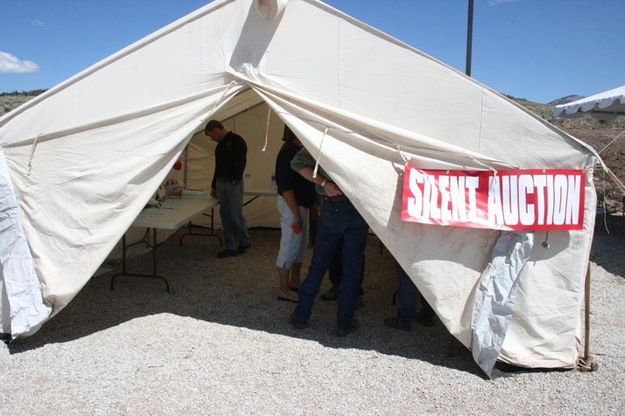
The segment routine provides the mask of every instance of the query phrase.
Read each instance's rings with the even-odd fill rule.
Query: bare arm
[[[332,197],[342,195],[341,191],[336,184],[325,178],[319,175],[315,179],[313,176],[314,171],[312,167],[306,166],[299,170],[298,173],[303,177],[309,181],[316,184],[320,185],[323,189],[327,196]]]
[[[293,225],[300,227],[302,226],[302,220],[300,214],[299,208],[297,203],[295,197],[293,190],[288,190],[283,192],[282,196],[284,199],[287,205],[293,214]]]

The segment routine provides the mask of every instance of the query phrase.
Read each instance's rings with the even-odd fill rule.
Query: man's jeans
[[[244,187],[243,180],[238,181],[234,181],[217,178],[216,183],[216,188],[220,206],[220,214],[224,232],[225,248],[229,250],[235,250],[240,246],[246,246],[250,244],[250,240],[245,221],[242,214],[243,196],[243,191]]]
[[[400,265],[397,262],[396,267],[396,274],[399,280],[399,294],[397,314],[398,321],[403,325],[409,327],[411,326],[413,317],[415,316],[416,310],[416,302],[418,291],[416,287],[410,278]]]
[[[307,322],[310,318],[312,306],[319,291],[322,279],[329,267],[342,238],[343,275],[340,283],[337,316],[337,326],[341,328],[347,328],[352,324],[355,308],[359,299],[363,262],[363,257],[368,231],[368,225],[348,200],[332,201],[326,199],[323,203],[322,213],[319,219],[318,227],[311,264],[306,278],[301,284],[298,291],[299,297],[299,302],[295,310],[295,316],[297,320]]]
[[[434,315],[434,312],[425,299],[419,292],[415,285],[408,275],[398,263],[396,263],[396,273],[399,280],[399,294],[397,314],[398,321],[404,326],[410,327],[416,312],[416,305],[417,295],[420,295],[421,305],[420,315],[423,319],[432,319]]]
[[[332,261],[328,271],[329,279],[333,287],[339,288],[343,271],[342,260],[342,241],[340,241],[337,249],[339,252],[335,254]],[[360,294],[362,295],[364,292],[362,288],[362,282],[364,278],[366,258],[363,254],[361,277],[361,283]]]

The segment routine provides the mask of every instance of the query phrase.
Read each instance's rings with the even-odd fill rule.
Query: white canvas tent
[[[576,117],[585,114],[589,114],[594,117],[601,120],[608,120],[616,117],[620,115],[625,115],[625,86],[622,86],[568,103],[555,106],[553,112],[554,117]]]
[[[553,112],[553,117],[574,118],[587,114],[601,121],[605,121],[612,120],[620,116],[625,116],[625,85],[568,103],[555,106]],[[606,171],[621,191],[625,192],[625,185],[606,167]],[[597,152],[600,156],[606,149],[624,135],[625,131],[617,135],[606,145]]]
[[[1,314],[13,337],[29,335],[68,304],[94,273],[143,207],[188,143],[191,159],[210,161],[193,137],[213,115],[224,119],[263,102],[284,122],[290,126],[352,202],[392,254],[407,271],[450,332],[468,348],[488,374],[496,359],[527,367],[573,367],[578,356],[584,278],[590,250],[596,202],[591,170],[598,159],[593,150],[488,88],[420,52],[316,0],[218,0],[135,43],[0,118],[0,202],[2,209],[0,247],[5,313]],[[426,169],[574,168],[586,170],[584,230],[567,232],[504,233],[494,230],[442,227],[400,221],[402,169],[406,160]],[[266,186],[273,168],[273,160],[251,176]],[[248,134],[258,130],[263,141],[265,124],[250,126],[232,126],[252,143]],[[193,166],[191,176],[204,172],[210,180],[211,166]]]

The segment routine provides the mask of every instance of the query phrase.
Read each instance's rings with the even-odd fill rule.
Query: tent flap
[[[49,317],[51,309],[44,304],[40,282],[36,275],[30,250],[20,222],[20,214],[3,151],[0,149],[0,279],[3,288],[2,311],[2,328],[4,333],[9,333],[13,336],[33,333]]]
[[[490,377],[494,366],[499,356],[513,311],[514,294],[521,271],[530,257],[532,251],[534,238],[533,233],[517,232],[503,232],[494,247],[490,263],[482,274],[475,299],[472,328],[472,353],[475,360],[485,373]]]

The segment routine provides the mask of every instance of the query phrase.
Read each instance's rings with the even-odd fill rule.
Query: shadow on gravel
[[[607,271],[615,275],[625,278],[625,263],[623,260],[625,253],[625,217],[612,215],[607,217],[597,217],[593,243],[590,257],[591,261],[602,267]]]
[[[116,281],[114,292],[108,289],[112,273],[92,279],[70,304],[33,336],[9,343],[9,351],[13,354],[40,348],[50,344],[70,342],[101,331],[110,331],[112,336],[123,329],[123,323],[147,316],[165,314],[189,317],[200,320],[314,341],[330,348],[345,348],[376,351],[383,354],[418,360],[467,372],[484,378],[468,350],[451,336],[439,321],[432,327],[424,327],[415,322],[412,332],[404,332],[383,327],[383,317],[393,315],[392,296],[397,286],[392,256],[385,250],[381,255],[376,237],[371,237],[367,249],[363,304],[356,314],[360,327],[357,331],[344,338],[334,336],[336,307],[334,302],[316,301],[309,327],[303,330],[294,330],[287,321],[294,305],[276,300],[277,276],[274,265],[279,239],[279,231],[252,231],[253,247],[240,257],[217,260],[214,255],[218,249],[215,241],[201,238],[185,239],[183,248],[179,246],[177,238],[173,237],[159,247],[159,273],[167,277],[174,290],[173,294],[166,293],[163,281],[149,279],[120,277]],[[145,272],[151,269],[151,254],[129,260],[129,270]],[[321,292],[329,287],[326,279]]]

